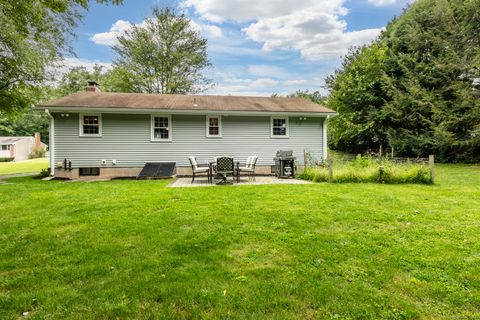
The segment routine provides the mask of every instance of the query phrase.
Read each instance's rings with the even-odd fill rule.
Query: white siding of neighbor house
[[[270,116],[222,116],[222,138],[206,138],[206,115],[171,115],[172,142],[151,142],[150,114],[102,114],[102,137],[79,137],[79,113],[69,113],[68,118],[57,113],[53,115],[55,119],[55,161],[59,162],[66,158],[72,162],[72,167],[101,167],[101,160],[107,160],[107,167],[141,167],[147,162],[176,162],[178,166],[189,166],[188,156],[196,156],[199,163],[211,161],[213,157],[222,155],[233,156],[235,160],[245,162],[248,156],[255,154],[259,156],[257,165],[272,165],[276,150],[293,150],[299,164],[303,164],[303,153],[305,149],[310,151],[311,155],[318,160],[322,160],[323,130],[323,124],[324,118],[313,117],[302,120],[298,117],[289,117],[289,138],[270,138]],[[112,165],[112,160],[116,160],[116,166]]]
[[[10,150],[2,150],[1,148],[1,144],[0,146],[0,158],[6,158],[10,157]]]
[[[33,138],[25,138],[15,143],[15,150],[14,148],[15,153],[15,157],[14,161],[20,161],[29,159],[29,154],[30,156],[32,146],[34,143]]]

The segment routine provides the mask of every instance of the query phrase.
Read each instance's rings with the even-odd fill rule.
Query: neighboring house
[[[23,137],[0,137],[0,158],[13,158],[13,161],[19,161],[28,159],[34,153],[35,149],[42,148],[46,150],[48,146],[40,141],[40,134],[36,132],[33,137],[29,136]]]
[[[85,92],[80,92],[39,105],[36,109],[43,109],[51,116],[50,131],[50,154],[52,175],[76,178],[82,175],[98,175],[106,177],[121,176],[136,176],[147,162],[176,162],[178,175],[191,174],[188,156],[196,156],[199,164],[211,161],[214,156],[227,155],[244,163],[249,155],[258,155],[257,169],[259,173],[269,173],[277,150],[293,150],[300,166],[304,164],[304,149],[313,157],[321,162],[326,156],[326,120],[336,112],[305,99],[295,98],[183,95],[140,94],[134,93],[104,93],[97,90],[96,84],[92,82]],[[60,168],[64,159],[71,163],[71,170]]]

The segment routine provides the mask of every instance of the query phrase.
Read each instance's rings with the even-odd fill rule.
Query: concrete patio
[[[255,185],[265,185],[272,184],[270,185],[287,184],[311,184],[311,182],[297,179],[280,179],[273,176],[257,176],[255,181],[250,181],[245,177],[240,179],[240,182],[235,182],[229,185],[230,186]],[[206,177],[197,177],[193,183],[191,183],[192,178],[188,177],[179,177],[167,186],[170,187],[213,187],[218,185],[214,183],[213,184],[209,183]],[[228,181],[232,181],[230,176]],[[219,185],[219,187],[223,187],[223,185]]]

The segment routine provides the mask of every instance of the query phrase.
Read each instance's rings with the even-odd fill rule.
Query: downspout
[[[50,167],[50,175],[54,177],[55,171],[54,145],[54,137],[55,131],[54,122],[54,118],[51,114],[48,109],[45,109],[46,114],[48,115],[50,119],[49,132],[49,147]]]
[[[323,154],[323,162],[325,162],[327,158],[328,155],[327,150],[328,145],[327,142],[327,132],[328,120],[330,117],[330,115],[327,115],[325,118],[323,125],[323,144],[322,148]]]

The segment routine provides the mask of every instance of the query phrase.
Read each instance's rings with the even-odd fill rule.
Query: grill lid
[[[279,158],[289,158],[293,157],[293,150],[288,150],[286,151],[282,150],[278,150],[276,153],[276,157]]]

